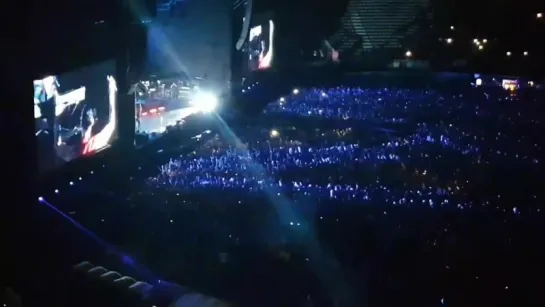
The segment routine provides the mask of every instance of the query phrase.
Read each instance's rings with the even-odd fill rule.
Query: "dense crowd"
[[[237,302],[245,295],[256,301],[264,296],[270,298],[263,306],[334,306],[387,306],[402,304],[434,306],[534,305],[544,301],[538,290],[544,286],[544,252],[538,248],[543,234],[544,166],[544,100],[541,92],[526,90],[508,92],[500,88],[472,88],[448,90],[389,88],[334,87],[298,90],[269,104],[260,117],[243,121],[230,121],[191,150],[174,152],[165,163],[142,162],[135,173],[79,189],[70,196],[58,197],[57,204],[91,229],[167,278],[209,289]],[[89,207],[73,201],[74,197],[94,203]]]
[[[355,121],[370,119],[374,122],[395,123],[387,127],[351,122],[340,128],[302,125],[279,128],[270,127],[264,128],[250,125],[239,129],[254,132],[235,133],[234,137],[217,136],[195,151],[170,160],[167,164],[160,166],[160,175],[150,178],[150,183],[172,189],[219,188],[238,188],[253,191],[276,190],[296,197],[310,195],[315,198],[337,199],[343,201],[354,201],[360,204],[380,202],[400,206],[452,207],[460,209],[490,205],[500,209],[497,198],[514,197],[519,200],[508,210],[517,214],[539,210],[537,195],[511,195],[510,191],[496,190],[479,201],[467,195],[479,185],[488,185],[493,178],[486,177],[502,168],[512,168],[507,179],[511,180],[515,172],[528,176],[539,175],[540,159],[543,155],[538,133],[541,122],[538,113],[505,115],[498,118],[490,109],[478,104],[470,104],[461,96],[445,97],[434,91],[412,90],[367,90],[359,88],[337,88],[326,91],[313,90],[270,104],[264,112]],[[429,119],[408,123],[416,112],[425,113],[419,117]],[[519,103],[515,97],[508,97],[506,105]]]

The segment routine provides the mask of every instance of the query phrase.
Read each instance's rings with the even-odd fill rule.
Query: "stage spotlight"
[[[194,95],[190,102],[191,105],[196,108],[200,111],[205,112],[211,112],[215,110],[217,106],[218,102],[218,100],[217,96],[211,93],[207,92],[199,92]]]
[[[274,138],[274,137],[278,137],[280,133],[279,132],[278,130],[274,129],[272,131],[271,129],[270,136]]]

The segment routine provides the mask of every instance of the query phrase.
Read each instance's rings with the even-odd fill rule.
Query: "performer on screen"
[[[117,86],[115,78],[112,76],[107,76],[108,88],[109,112],[108,122],[106,124],[99,132],[95,131],[97,127],[96,111],[91,111],[86,113],[90,124],[84,130],[82,142],[83,147],[82,154],[87,155],[95,152],[109,145],[115,133],[117,122],[116,102]]]
[[[320,51],[322,53],[323,53],[327,54],[327,58],[333,62],[334,63],[339,63],[340,61],[340,55],[338,51],[334,48],[331,45],[328,40],[324,39],[322,43],[322,47]]]
[[[135,104],[135,115],[136,127],[136,131],[140,131],[141,129],[141,125],[142,107],[142,102],[138,101]]]
[[[250,31],[250,35],[248,43],[248,61],[249,69],[253,71],[254,70],[258,69],[259,65],[259,60],[262,52],[263,46],[262,41],[262,28],[263,27],[259,26],[254,28]]]
[[[58,126],[56,123],[57,104],[56,99],[58,95],[58,88],[59,84],[56,76],[49,76],[39,80],[34,80],[34,110],[36,122],[36,133],[39,161],[39,166],[40,171],[46,171],[54,168],[62,162],[56,154],[56,139],[58,135]]]
[[[45,118],[40,118],[37,124],[38,130],[36,134],[38,154],[38,167],[40,171],[46,171],[55,168],[58,164],[55,149],[55,141],[53,133],[52,125],[49,123],[48,119],[44,117]]]
[[[267,41],[266,42],[264,37],[262,37],[261,46],[261,51],[259,57],[258,65],[258,69],[265,69],[271,67],[271,64],[273,56],[273,48],[274,28],[274,24],[272,20],[269,20],[269,28]]]
[[[81,102],[86,101],[86,87],[84,86],[79,87],[79,88],[65,92],[65,93],[56,95],[55,112],[56,135],[55,138],[56,145],[55,147],[57,156],[65,162],[70,161],[78,157],[81,151],[80,144],[82,129],[81,125],[75,119],[74,113],[82,104],[85,109],[85,104]]]

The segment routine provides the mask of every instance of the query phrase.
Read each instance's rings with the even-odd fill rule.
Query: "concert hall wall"
[[[343,16],[336,31],[328,37],[329,43],[340,52],[341,59],[357,62],[368,58],[379,57],[381,53],[393,57],[397,51],[401,56],[408,48],[415,47],[411,45],[424,26],[428,24],[431,18],[430,7],[431,0],[390,1],[386,0],[350,0]]]

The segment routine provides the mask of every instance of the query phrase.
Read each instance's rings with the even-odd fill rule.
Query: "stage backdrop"
[[[231,51],[233,47],[231,26],[232,2],[223,0],[185,0],[181,1],[170,1],[170,5],[158,8],[158,18],[150,25],[148,35],[148,52],[150,71],[159,74],[166,74],[179,73],[186,74],[191,77],[205,77],[211,86],[222,90],[227,85],[230,75]]]

